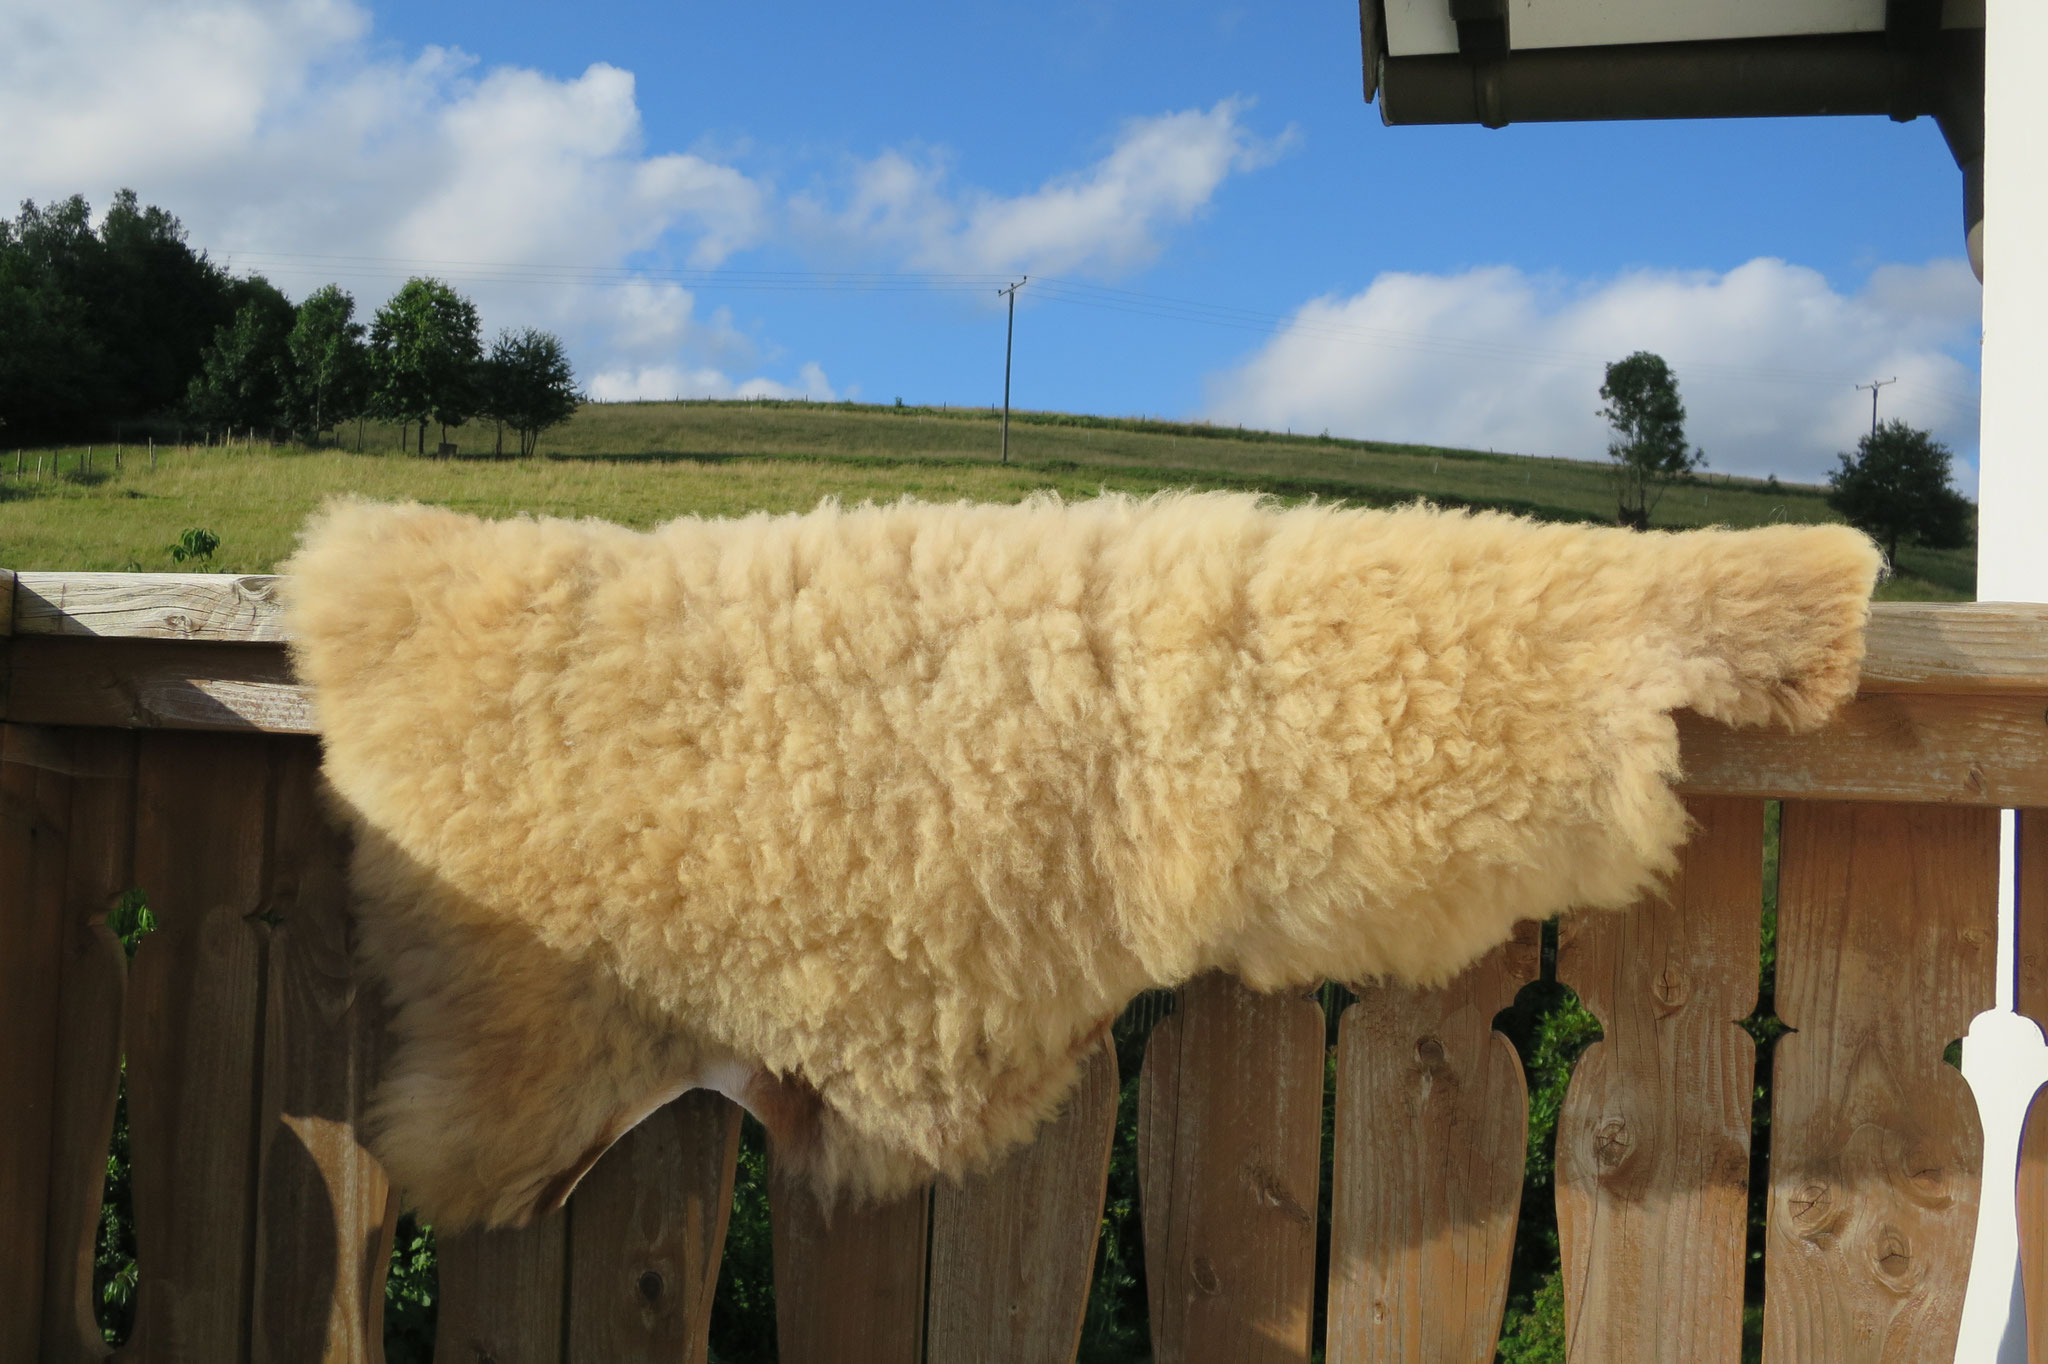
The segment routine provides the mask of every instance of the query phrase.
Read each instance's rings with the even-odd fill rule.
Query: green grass
[[[645,527],[679,515],[805,510],[823,497],[1015,500],[1041,489],[1076,498],[1107,489],[1140,493],[1175,487],[1231,488],[1386,506],[1422,497],[1449,505],[1492,507],[1556,520],[1611,521],[1615,496],[1606,465],[1490,452],[1289,435],[1190,424],[1032,412],[1012,415],[1010,466],[999,465],[999,419],[987,409],[904,408],[777,402],[593,404],[542,439],[536,460],[489,460],[494,431],[479,423],[450,432],[464,457],[422,460],[400,454],[397,429],[376,424],[340,433],[340,448],[160,446],[154,472],[142,446],[125,445],[117,474],[109,446],[81,447],[0,453],[0,567],[167,571],[170,547],[188,527],[207,527],[222,539],[211,567],[231,572],[267,572],[289,552],[297,525],[326,498],[340,492],[428,501],[490,516],[527,512],[606,519]],[[1818,487],[1712,476],[1670,489],[1655,514],[1659,527],[1834,521]],[[1907,550],[1886,598],[1961,599],[1974,594],[1974,555]]]

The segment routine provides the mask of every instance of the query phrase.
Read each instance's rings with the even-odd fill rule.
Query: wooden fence
[[[350,979],[344,845],[316,806],[317,747],[281,649],[269,578],[22,574],[0,601],[0,1362],[104,1358],[88,1300],[95,1230],[121,1061],[125,1053],[141,1288],[126,1360],[213,1363],[377,1360],[393,1193],[354,1133],[377,1059],[377,1004]],[[1981,1132],[1970,1092],[1943,1052],[1994,999],[2000,808],[2022,808],[2020,1008],[2048,1018],[2048,817],[2023,808],[2048,805],[2048,608],[1879,607],[1861,696],[1828,732],[1802,737],[1684,724],[1689,799],[1700,828],[1667,895],[1629,914],[1567,920],[1556,965],[1605,1029],[1576,1067],[1557,1130],[1557,1188],[1569,1341],[1574,1362],[1738,1360],[1755,1053],[1740,1020],[1757,1002],[1764,800],[1783,797],[1777,1011],[1793,1030],[1776,1049],[1764,1332],[1770,1361],[1937,1361],[1952,1354],[1980,1194]],[[1490,1360],[1500,1322],[1521,1187],[1526,1109],[1521,1067],[1491,1021],[1538,969],[1527,935],[1440,991],[1361,986],[1339,1023],[1327,1331],[1329,1362]],[[1315,995],[1254,996],[1225,978],[1188,985],[1145,1052],[1138,1136],[1151,1337],[1161,1364],[1307,1361],[1317,1297],[1315,1233],[1327,1022]],[[771,1190],[780,1357],[789,1364],[1071,1360],[1090,1278],[1119,1079],[1105,1049],[1061,1121],[998,1173],[824,1225],[803,1198]],[[734,1176],[737,1110],[699,1094],[661,1111],[607,1155],[561,1215],[528,1231],[443,1240],[438,1361],[700,1361]],[[2031,1305],[2048,1307],[2048,1167],[2029,1150],[2020,1181]],[[111,905],[141,887],[159,923],[129,964],[104,923]]]

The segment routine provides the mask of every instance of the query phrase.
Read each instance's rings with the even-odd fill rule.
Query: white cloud
[[[890,150],[856,166],[844,204],[835,210],[816,197],[804,196],[793,203],[800,222],[816,233],[893,250],[917,268],[946,271],[1113,275],[1150,262],[1161,251],[1165,232],[1202,214],[1228,176],[1267,165],[1297,140],[1292,127],[1273,139],[1260,139],[1240,121],[1250,102],[1230,97],[1205,110],[1190,110],[1127,121],[1107,154],[1084,171],[1055,177],[1030,193],[1005,198],[979,189],[953,189],[949,159],[943,152]]]
[[[1838,292],[1816,271],[1762,257],[1723,273],[1643,270],[1576,284],[1502,266],[1449,275],[1387,273],[1355,296],[1318,298],[1302,306],[1277,336],[1236,367],[1209,377],[1206,407],[1212,421],[1584,458],[1603,457],[1609,432],[1597,414],[1603,363],[1644,348],[1672,362],[1688,409],[1688,433],[1716,471],[1817,481],[1869,425],[1869,394],[1854,391],[1855,382],[1898,376],[1881,394],[1881,414],[1933,429],[1967,462],[1975,460],[1975,367],[1956,357],[1975,347],[1979,286],[1960,260],[1879,267],[1856,292]]]
[[[0,128],[34,132],[0,139],[0,194],[49,200],[84,191],[100,207],[119,185],[180,215],[196,241],[237,270],[264,273],[295,296],[337,278],[368,312],[409,273],[437,273],[477,300],[488,332],[504,325],[539,325],[562,331],[584,369],[692,360],[722,364],[752,351],[727,314],[696,317],[688,290],[628,270],[647,260],[707,268],[768,236],[775,204],[768,185],[697,153],[647,152],[632,73],[600,62],[569,78],[518,67],[484,68],[470,55],[436,46],[406,56],[374,41],[369,11],[353,0],[69,0],[63,5],[34,5],[0,2]]]
[[[594,376],[586,387],[592,399],[607,402],[680,398],[747,398],[806,399],[817,402],[836,402],[842,395],[831,386],[821,367],[814,362],[802,365],[793,384],[762,377],[736,380],[719,369],[708,367],[691,368],[661,365],[608,370]]]

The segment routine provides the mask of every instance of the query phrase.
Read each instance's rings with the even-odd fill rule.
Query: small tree
[[[536,450],[539,433],[572,417],[583,399],[576,388],[573,371],[560,339],[550,333],[530,328],[519,332],[501,331],[480,371],[480,414],[512,426],[518,434],[520,456],[529,458]]]
[[[236,283],[241,298],[231,323],[218,329],[202,360],[201,372],[190,381],[185,404],[188,417],[213,430],[273,426],[284,416],[291,373],[288,343],[296,313],[284,295],[260,276]]]
[[[412,278],[377,312],[370,330],[372,404],[380,414],[404,424],[419,423],[419,452],[424,455],[424,435],[429,420],[452,426],[474,414],[474,372],[481,357],[478,316],[474,304],[437,279]]]
[[[1688,450],[1684,429],[1685,412],[1675,376],[1661,356],[1641,350],[1607,365],[1600,395],[1608,404],[1599,413],[1616,431],[1607,451],[1616,466],[1619,525],[1647,529],[1653,509],[1670,483],[1705,466],[1704,451]]]
[[[1971,542],[1972,505],[1951,485],[1951,450],[1931,435],[1896,419],[1884,422],[1859,440],[1855,454],[1840,453],[1838,466],[1829,476],[1828,504],[1852,524],[1884,543],[1888,560],[1895,563],[1898,544],[1905,538],[1935,549],[1963,548]]]
[[[300,304],[287,344],[294,365],[290,408],[293,425],[314,435],[358,416],[367,400],[369,376],[363,324],[353,321],[354,301],[349,293],[333,284],[323,286]]]

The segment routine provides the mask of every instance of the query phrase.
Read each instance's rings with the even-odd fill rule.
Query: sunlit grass
[[[297,526],[322,500],[339,493],[428,501],[478,513],[593,516],[641,527],[679,516],[807,509],[824,497],[1014,500],[1046,488],[1073,498],[1109,489],[1141,493],[1176,487],[1226,487],[1387,505],[1421,496],[1462,505],[1494,506],[1557,519],[1609,522],[1615,496],[1606,465],[1487,452],[1278,435],[1179,424],[1022,413],[1012,420],[1010,466],[999,465],[1000,425],[990,411],[813,404],[695,403],[593,404],[543,438],[535,460],[489,459],[494,430],[477,423],[450,432],[463,457],[447,461],[402,455],[397,428],[372,423],[338,432],[339,448],[159,446],[153,471],[144,445],[124,444],[117,474],[111,447],[75,448],[0,453],[0,567],[166,571],[169,547],[187,527],[206,527],[222,539],[213,567],[232,572],[268,571],[289,552]],[[1817,487],[1712,477],[1670,489],[1656,512],[1658,526],[1833,521]],[[1960,598],[1973,593],[1973,555],[1909,551],[1881,595],[1898,598]]]

